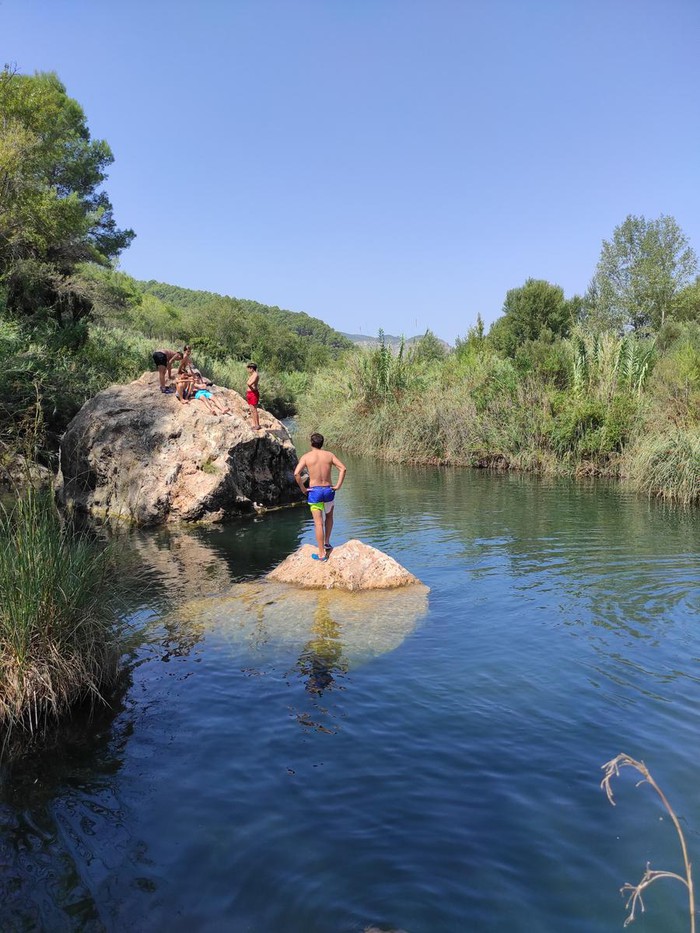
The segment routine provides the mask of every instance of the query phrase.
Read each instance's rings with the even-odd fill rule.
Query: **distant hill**
[[[373,347],[378,346],[380,342],[380,338],[361,334],[350,334],[341,332],[341,335],[356,345],[364,347]],[[384,343],[393,351],[397,351],[399,348],[403,339],[405,346],[409,346],[420,340],[424,335],[416,335],[409,338],[403,338],[399,336],[384,334]],[[437,338],[442,345],[448,350],[452,348],[446,341]]]
[[[246,315],[259,315],[270,324],[291,332],[301,338],[307,338],[328,348],[335,354],[351,347],[352,342],[321,320],[305,313],[291,311],[274,306],[269,306],[253,300],[236,298],[202,290],[194,290],[159,282],[154,280],[138,282],[143,293],[153,295],[165,303],[183,311],[210,307],[215,304],[224,304]]]
[[[207,310],[216,306],[226,306],[252,321],[263,319],[267,326],[271,326],[280,332],[289,332],[304,340],[327,347],[333,357],[354,346],[369,348],[379,346],[380,337],[360,334],[349,334],[335,330],[319,318],[312,317],[304,312],[297,312],[266,305],[250,299],[242,299],[207,291],[190,289],[151,280],[136,283],[143,293],[152,295],[168,305],[186,313],[195,310]],[[385,334],[384,343],[395,353],[399,351],[403,337]],[[419,341],[424,335],[420,334],[403,340],[407,347]],[[452,349],[445,341],[439,341],[447,350]]]

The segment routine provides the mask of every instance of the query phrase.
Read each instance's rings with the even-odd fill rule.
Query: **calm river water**
[[[635,788],[631,771],[617,779],[615,809],[600,790],[601,764],[622,751],[645,761],[683,820],[691,856],[700,866],[698,572],[699,513],[674,510],[630,496],[614,485],[549,481],[523,476],[349,462],[349,478],[338,497],[335,539],[359,538],[391,554],[431,588],[426,609],[364,605],[354,618],[321,601],[277,629],[255,602],[255,581],[313,534],[308,511],[300,508],[241,521],[223,530],[123,534],[123,545],[144,568],[145,578],[134,584],[129,613],[132,643],[123,684],[110,709],[75,721],[57,744],[0,771],[0,930],[250,931],[254,933],[359,933],[369,927],[420,933],[499,931],[599,933],[623,929],[622,883],[639,879],[648,860],[657,869],[681,870],[680,854],[672,825],[648,785]],[[676,881],[660,881],[646,894],[646,912],[633,929],[666,933],[688,930],[685,889]],[[235,608],[245,605],[259,621],[246,629]]]

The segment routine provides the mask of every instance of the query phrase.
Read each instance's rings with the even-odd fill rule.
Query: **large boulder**
[[[303,588],[324,589],[340,589],[352,591],[379,590],[418,585],[425,589],[418,579],[388,555],[356,539],[352,539],[331,550],[326,561],[313,560],[317,550],[313,545],[303,545],[266,576],[269,580],[295,585]]]
[[[147,373],[133,383],[108,387],[86,403],[70,424],[61,441],[57,496],[63,506],[99,517],[126,519],[145,526],[170,522],[221,521],[229,516],[294,503],[303,498],[292,475],[298,459],[289,434],[280,421],[260,409],[261,431],[253,430],[246,419],[248,405],[234,390],[216,387],[212,391],[233,413],[212,416],[199,401],[180,403],[173,394],[160,393],[157,373]]]

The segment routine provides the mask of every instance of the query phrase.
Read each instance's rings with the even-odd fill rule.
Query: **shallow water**
[[[619,887],[640,878],[645,865],[677,871],[682,867],[674,830],[652,791],[624,773],[614,784],[618,806],[611,808],[599,786],[601,765],[622,750],[645,761],[682,818],[692,858],[699,858],[698,741],[698,513],[671,510],[627,494],[614,485],[546,481],[524,476],[350,462],[348,479],[337,499],[336,543],[353,536],[388,552],[431,587],[426,607],[365,607],[367,642],[362,644],[362,612],[345,613],[334,603],[301,604],[283,625],[241,623],[237,598],[253,600],[260,576],[313,536],[306,508],[273,513],[207,532],[124,534],[122,546],[144,566],[145,580],[134,584],[129,611],[132,643],[124,682],[110,709],[75,720],[56,747],[33,753],[0,773],[0,929],[350,933],[370,926],[419,933],[502,931],[593,933],[621,929],[625,914]],[[688,930],[685,891],[678,882],[662,881],[646,893],[647,910],[634,929],[667,933]]]

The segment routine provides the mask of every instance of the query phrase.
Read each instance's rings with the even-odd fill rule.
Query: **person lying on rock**
[[[203,383],[206,388],[211,388],[214,384],[213,380],[206,377],[202,374],[201,370],[193,366],[192,366],[190,370],[195,377],[198,382]]]
[[[214,396],[206,381],[196,377],[193,385],[194,393],[194,399],[200,401],[211,415],[232,414],[231,409],[222,402],[222,400]]]
[[[320,433],[313,433],[310,437],[312,449],[299,460],[294,474],[296,482],[304,495],[308,495],[308,502],[314,522],[318,554],[311,555],[315,560],[326,561],[331,550],[330,538],[334,520],[333,513],[335,493],[342,487],[346,473],[346,467],[332,452],[322,450],[324,438]],[[338,482],[332,486],[332,467],[338,469]],[[301,474],[305,469],[308,473],[309,483],[307,491]]]
[[[171,390],[165,385],[166,372],[168,380],[172,380],[172,365],[174,361],[179,361],[183,359],[183,352],[165,349],[161,349],[155,351],[152,355],[153,360],[159,374],[160,386],[160,391],[164,393]]]

